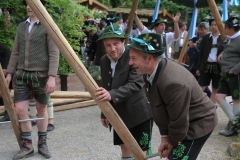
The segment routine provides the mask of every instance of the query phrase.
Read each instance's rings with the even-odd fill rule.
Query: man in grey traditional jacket
[[[240,78],[240,44],[239,46],[240,38],[240,18],[238,17],[230,17],[225,23],[225,33],[229,36],[224,42],[224,49],[223,53],[219,55],[219,58],[221,66],[221,72],[222,79],[220,80],[220,84],[216,95],[216,99],[220,106],[228,117],[229,118],[229,122],[225,129],[220,131],[219,134],[222,135],[227,136],[231,136],[237,133],[237,131],[235,130],[232,122],[234,118],[234,116],[240,113],[240,100],[239,102],[240,96],[239,82]],[[230,104],[224,99],[229,95],[233,96],[232,97],[233,103],[233,110]]]

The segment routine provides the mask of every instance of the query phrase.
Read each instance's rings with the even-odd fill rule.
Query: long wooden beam
[[[134,15],[136,11],[139,1],[140,0],[134,0],[132,6],[131,10],[129,14],[130,14],[127,26],[127,30],[126,31],[125,30],[126,34],[130,34],[130,33],[132,26],[134,18]],[[128,42],[128,38],[126,41],[126,45]]]
[[[3,73],[1,65],[0,66],[0,90],[2,94],[2,99],[3,97],[4,104],[7,108],[8,113],[11,120],[11,121],[13,128],[15,134],[20,148],[21,148],[21,143],[20,145],[21,137],[21,131],[20,126],[18,121],[18,117],[15,111],[13,102],[11,97],[10,94],[7,83],[6,82],[5,77]]]
[[[209,5],[209,7],[211,11],[215,21],[218,27],[219,31],[221,35],[222,40],[224,40],[228,37],[227,36],[224,31],[224,26],[222,22],[221,17],[216,4],[214,0],[207,0],[207,1]]]
[[[144,154],[140,147],[127,128],[117,113],[114,109],[109,102],[102,102],[96,101],[95,92],[96,94],[96,88],[98,88],[98,86],[91,76],[74,51],[63,35],[58,27],[54,22],[51,17],[46,10],[39,0],[26,0],[27,3],[31,8],[40,21],[42,25],[43,25],[50,36],[58,47],[61,52],[78,77],[83,83],[96,102],[99,107],[103,113],[112,125],[114,129],[118,134],[124,143],[132,154],[136,160],[143,160],[144,158]]]

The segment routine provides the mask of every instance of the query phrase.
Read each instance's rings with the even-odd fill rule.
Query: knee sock
[[[225,101],[221,103],[220,106],[224,112],[228,117],[230,121],[232,121],[234,117],[234,115],[230,104],[226,101]]]
[[[53,102],[51,101],[50,100],[47,107],[48,117],[49,119],[53,119],[54,118],[54,114],[53,111],[54,113],[53,106]]]
[[[240,105],[235,105],[237,106],[233,106],[233,112],[234,116],[238,114],[240,114]]]
[[[29,103],[30,117],[36,117],[37,113],[36,106],[36,102],[34,101],[30,101]]]
[[[134,157],[122,157],[121,160],[134,160]]]
[[[32,142],[32,139],[31,132],[23,132],[22,131],[21,136],[23,139],[31,140]]]
[[[38,130],[38,136],[47,136],[47,132],[39,132]]]

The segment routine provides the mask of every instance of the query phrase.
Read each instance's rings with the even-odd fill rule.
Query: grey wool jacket
[[[103,87],[104,88],[109,91],[112,99],[110,102],[125,124],[129,128],[134,127],[151,118],[152,118],[151,109],[149,104],[145,93],[143,75],[138,75],[136,71],[133,67],[128,65],[129,59],[129,48],[126,46],[123,54],[118,60],[115,70],[114,76],[112,77],[111,63],[106,54],[101,58],[101,62],[100,64],[101,68],[101,72]],[[106,117],[102,114],[102,118]]]
[[[191,140],[199,138],[204,136],[213,131],[217,123],[217,117],[216,110],[212,102],[202,90],[195,78],[190,72],[180,65],[176,63],[166,59],[162,59],[158,66],[155,76],[151,87],[149,83],[146,83],[146,91],[152,110],[154,120],[156,124],[159,128],[161,135],[168,135],[171,145],[176,146],[184,140]]]
[[[18,70],[35,71],[48,71],[48,75],[51,76],[56,76],[58,68],[59,60],[59,51],[57,47],[50,37],[47,33],[45,29],[41,24],[41,22],[37,23],[35,23],[30,33],[28,33],[28,29],[29,23],[25,21],[21,23],[20,23],[17,29],[17,31],[11,56],[7,70],[7,72],[13,74],[17,68]]]
[[[230,71],[230,70],[236,75],[238,75],[240,72],[240,46],[239,44],[240,40],[240,36],[238,36],[238,37],[231,39],[230,43],[225,42],[224,47],[223,56],[221,62],[220,60],[221,67],[221,71],[224,73],[226,73]]]

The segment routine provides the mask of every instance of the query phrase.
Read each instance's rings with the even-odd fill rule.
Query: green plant
[[[240,132],[240,114],[238,114],[234,116],[233,123],[234,128],[239,134]],[[240,140],[240,137],[237,139]]]
[[[96,66],[92,65],[88,67],[88,70],[90,74],[94,80],[101,80],[101,71],[99,66]]]

